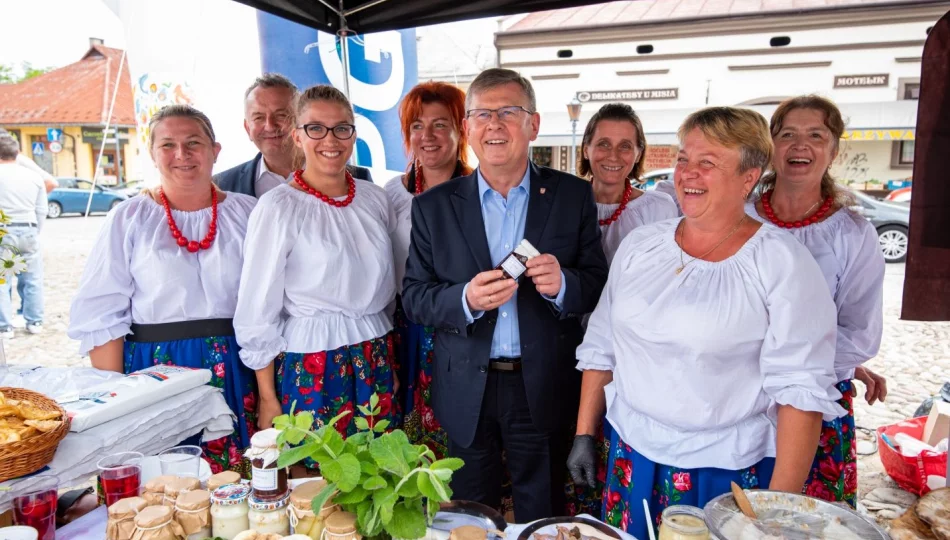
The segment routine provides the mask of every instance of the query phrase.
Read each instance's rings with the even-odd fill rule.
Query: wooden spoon
[[[731,482],[731,490],[734,496],[737,505],[744,515],[749,518],[755,520],[757,519],[757,515],[753,509],[751,504],[743,490],[735,482]]]

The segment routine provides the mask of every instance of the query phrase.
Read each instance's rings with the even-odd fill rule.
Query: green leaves
[[[313,431],[314,414],[306,411],[284,415],[275,418],[274,424],[281,432],[279,439],[282,449],[278,462],[281,467],[300,462],[308,456],[319,463],[322,475],[329,484],[312,500],[312,507],[317,513],[332,496],[334,503],[357,515],[358,530],[366,538],[386,533],[394,538],[409,540],[423,537],[441,502],[449,501],[453,493],[449,487],[453,473],[463,466],[463,461],[453,458],[435,460],[435,454],[426,445],[412,445],[402,430],[387,431],[390,427],[390,420],[375,421],[375,416],[380,414],[379,398],[374,394],[366,404],[356,407],[360,414],[352,421],[358,432],[345,439],[333,426],[348,413],[340,414],[323,427]]]
[[[405,433],[401,431],[394,431],[394,432],[383,435],[370,443],[370,452],[376,464],[382,469],[398,477],[405,477],[411,470],[407,461],[404,451],[407,446],[411,446]]]
[[[403,539],[411,539],[422,538],[426,533],[427,520],[423,508],[421,499],[415,499],[401,502],[394,507],[393,514],[393,519],[386,529],[393,537]]]

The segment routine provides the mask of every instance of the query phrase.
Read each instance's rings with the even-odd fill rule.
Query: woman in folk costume
[[[582,155],[577,167],[578,176],[591,178],[602,236],[601,243],[609,263],[623,239],[634,229],[655,222],[678,217],[678,209],[669,195],[654,191],[643,191],[632,186],[642,176],[647,143],[641,120],[631,106],[618,103],[610,103],[601,107],[588,121],[581,144]],[[568,506],[564,511],[570,515],[584,513],[596,515],[600,512],[602,494],[606,477],[607,449],[610,438],[609,423],[603,422],[604,431],[597,430],[596,442],[600,458],[597,466],[596,485],[592,487],[576,485],[569,478],[566,486]]]
[[[336,426],[345,435],[356,432],[357,406],[368,405],[372,394],[378,394],[381,413],[375,420],[391,420],[395,416],[392,321],[385,308],[394,301],[396,286],[391,238],[397,223],[385,190],[370,182],[356,182],[345,168],[356,144],[353,108],[344,94],[331,86],[317,85],[300,94],[296,108],[297,119],[293,139],[305,156],[305,169],[294,172],[292,181],[262,195],[248,225],[245,263],[234,322],[243,362],[256,371],[260,392],[259,426],[270,427],[275,416],[288,412],[295,402],[297,411],[310,409],[315,415],[315,428],[342,412],[350,412]]]
[[[385,186],[396,216],[396,233],[393,239],[397,290],[401,290],[409,248],[411,224],[411,208],[414,197],[452,178],[469,174],[467,137],[462,128],[465,111],[465,95],[463,91],[449,84],[432,81],[418,84],[410,90],[400,103],[399,110],[404,142],[410,157],[409,171],[392,179]],[[447,439],[430,406],[434,340],[434,328],[417,324],[407,319],[398,296],[394,320],[398,351],[401,402],[404,419],[404,430],[414,444],[425,444],[440,458],[446,455]]]
[[[576,483],[593,484],[598,460],[593,437],[604,410],[612,428],[607,478],[602,514],[606,521],[644,539],[648,529],[641,502],[647,499],[652,520],[659,523],[663,509],[676,503],[702,507],[715,496],[728,492],[733,481],[745,488],[765,488],[796,493],[802,490],[819,437],[821,421],[843,415],[834,386],[835,307],[822,282],[821,270],[804,247],[791,236],[747,217],[744,208],[746,198],[770,163],[773,147],[765,119],[751,110],[715,106],[690,115],[679,130],[680,146],[674,178],[684,217],[639,227],[624,239],[613,258],[607,284],[577,351],[578,368],[584,372],[577,435],[567,464]]]
[[[170,105],[150,118],[148,148],[162,178],[159,186],[117,205],[108,215],[87,264],[71,308],[68,336],[81,341],[81,351],[89,354],[93,367],[127,373],[160,363],[212,370],[212,385],[223,389],[226,401],[237,418],[232,436],[202,444],[214,471],[242,468],[241,452],[256,429],[257,396],[254,373],[240,362],[232,324],[244,255],[244,241],[249,215],[256,202],[253,197],[220,191],[213,185],[211,171],[220,149],[207,116],[188,105]]]
[[[582,156],[578,166],[578,174],[583,177],[590,177],[597,205],[599,222],[602,234],[602,244],[609,263],[623,239],[635,228],[655,222],[674,218],[679,215],[675,202],[668,194],[652,191],[644,191],[631,186],[642,176],[646,149],[646,139],[640,119],[634,110],[627,104],[611,103],[604,106],[589,119],[582,141]]]
[[[818,96],[809,95],[788,99],[778,106],[771,119],[770,129],[776,151],[772,163],[772,171],[763,178],[761,196],[746,205],[747,214],[768,226],[786,229],[803,244],[817,261],[837,308],[837,335],[835,361],[837,388],[843,396],[839,402],[849,413],[845,416],[823,423],[818,449],[806,486],[807,495],[833,501],[844,501],[855,507],[857,492],[857,468],[854,413],[852,408],[853,378],[862,381],[867,387],[866,399],[871,403],[886,396],[886,380],[861,366],[879,352],[883,328],[883,286],[885,263],[874,226],[865,218],[848,208],[855,203],[847,190],[838,186],[829,171],[838,151],[838,142],[846,126],[834,102]]]

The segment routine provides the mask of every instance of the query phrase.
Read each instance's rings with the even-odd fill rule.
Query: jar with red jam
[[[279,467],[277,463],[279,454],[277,439],[280,430],[271,428],[260,431],[252,436],[250,448],[246,451],[245,456],[250,460],[252,469],[251,485],[254,498],[262,502],[270,502],[280,500],[288,494],[287,470]]]

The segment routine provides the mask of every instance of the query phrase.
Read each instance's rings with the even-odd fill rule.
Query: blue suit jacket
[[[256,157],[249,161],[222,172],[213,177],[215,182],[219,188],[225,191],[235,192],[257,197],[255,190],[255,181],[259,163],[262,158],[262,154],[258,153]],[[372,181],[370,170],[364,167],[354,166],[347,165],[347,168],[353,177],[357,179]]]
[[[476,173],[444,183],[413,199],[411,241],[401,300],[410,320],[436,328],[432,384],[433,412],[454,442],[467,446],[473,441],[487,380],[490,349],[499,310],[495,309],[468,325],[461,302],[463,288],[476,274],[493,268],[482,213]],[[565,419],[576,418],[581,375],[576,369],[575,350],[584,336],[579,317],[594,310],[606,281],[608,267],[602,246],[591,184],[575,176],[531,164],[529,197],[524,237],[542,253],[553,254],[561,264],[567,288],[561,312],[539,294],[530,278],[521,277],[517,298],[524,380],[533,423],[540,430],[551,433],[564,428]]]

